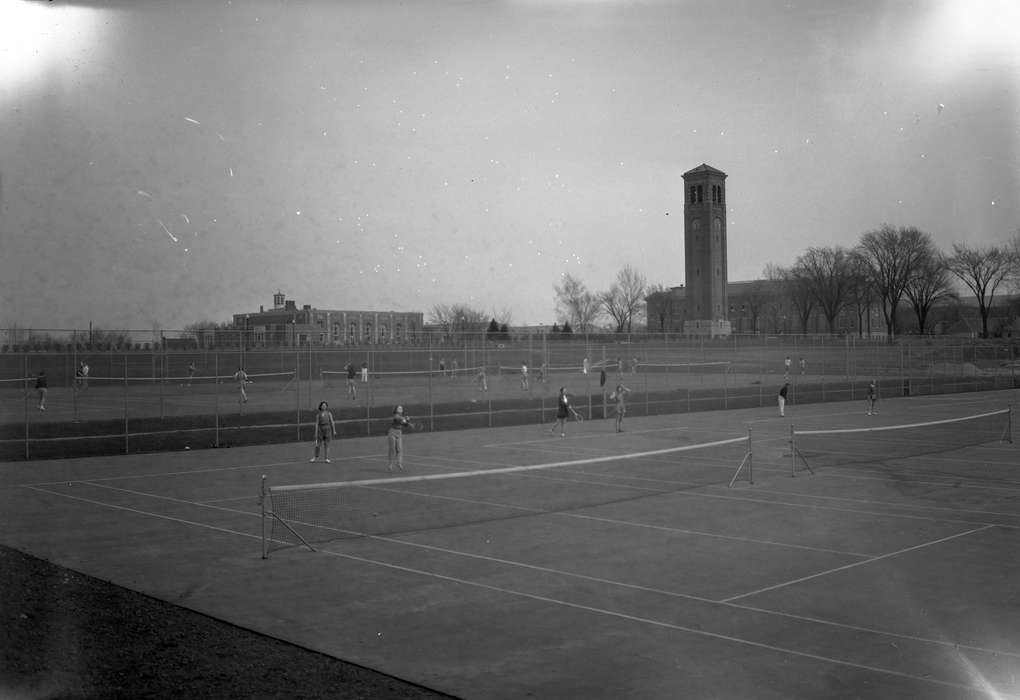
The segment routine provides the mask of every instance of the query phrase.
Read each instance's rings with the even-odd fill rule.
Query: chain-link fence
[[[1020,386],[1020,345],[1006,341],[916,337],[896,340],[797,335],[700,338],[644,334],[573,335],[534,333],[499,339],[480,333],[423,335],[416,344],[395,345],[268,347],[243,343],[244,337],[221,335],[214,344],[160,342],[126,346],[74,344],[8,349],[0,355],[0,460],[224,446],[313,439],[312,417],[320,400],[329,401],[342,436],[382,435],[397,403],[432,430],[551,422],[560,386],[566,389],[575,407],[592,420],[613,415],[608,397],[619,383],[628,388],[628,413],[633,416],[775,405],[779,388],[788,381],[790,404],[861,399],[873,379],[885,397],[1015,388]],[[36,388],[44,372],[46,391]]]

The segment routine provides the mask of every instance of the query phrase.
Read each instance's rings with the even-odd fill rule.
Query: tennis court
[[[2,544],[230,622],[464,698],[987,698],[1020,697],[1020,477],[1009,404],[1019,398],[1016,390],[882,400],[878,416],[867,416],[861,401],[788,406],[785,419],[772,407],[630,418],[620,434],[608,419],[571,422],[561,438],[547,424],[405,435],[405,472],[388,473],[382,437],[347,439],[334,444],[331,464],[308,462],[312,447],[305,443],[3,464],[1,472]]]

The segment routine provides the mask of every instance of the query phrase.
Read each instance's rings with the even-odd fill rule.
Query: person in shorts
[[[329,444],[336,434],[336,429],[334,417],[330,410],[326,401],[321,401],[318,406],[318,410],[316,414],[314,427],[315,431],[315,438],[314,455],[310,462],[314,462],[318,461],[321,445],[324,461],[330,464],[329,453]]]
[[[248,397],[246,393],[246,385],[251,382],[251,381],[242,366],[233,376],[233,379],[238,383],[239,389],[239,399],[241,403],[245,403],[248,401]]]
[[[35,387],[38,397],[38,410],[42,411],[46,410],[45,404],[48,391],[48,380],[45,371],[41,370],[38,374],[36,380]]]
[[[867,406],[867,415],[877,415],[877,408],[878,392],[875,380],[872,380],[868,387],[866,400]]]
[[[357,391],[355,379],[356,379],[356,371],[352,364],[347,364],[345,367],[347,378],[347,389],[348,397],[352,400],[357,400]]]
[[[411,420],[404,415],[402,406],[398,405],[394,409],[390,426],[387,433],[388,449],[388,471],[394,471],[394,463],[398,471],[403,471],[403,456],[402,439],[403,429],[412,427]]]
[[[630,393],[630,389],[626,387],[622,384],[618,384],[614,390],[610,395],[609,400],[615,402],[615,406],[616,432],[623,432],[622,426],[625,413],[625,395]]]

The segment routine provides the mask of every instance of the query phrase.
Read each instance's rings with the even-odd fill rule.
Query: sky
[[[919,227],[941,248],[1005,244],[1020,228],[1020,5],[1012,0],[693,1],[681,0],[112,0],[108,2],[0,0],[0,328],[177,329],[271,306],[274,292],[317,308],[431,312],[436,305],[463,304],[519,325],[556,323],[554,287],[569,273],[596,292],[607,290],[623,267],[632,266],[651,284],[683,285],[683,173],[705,162],[727,173],[729,280],[758,279],[767,264],[789,266],[810,246],[851,246],[881,224]]]

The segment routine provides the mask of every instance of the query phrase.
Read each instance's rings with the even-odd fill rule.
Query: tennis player
[[[789,386],[789,382],[785,382],[779,392],[778,397],[779,416],[784,417],[785,415],[785,407],[787,399]]]
[[[336,433],[336,428],[333,414],[329,410],[327,401],[322,401],[318,406],[318,410],[315,420],[315,438],[314,455],[310,462],[316,462],[318,459],[321,445],[325,463],[331,463],[328,455],[330,442]]]
[[[412,427],[411,421],[403,413],[403,407],[399,405],[394,408],[391,424],[387,434],[388,444],[388,471],[394,471],[394,461],[398,470],[403,471],[403,465],[402,432],[405,427]]]
[[[522,390],[528,390],[529,385],[528,382],[528,368],[526,362],[522,362],[520,373],[520,378]]]
[[[354,367],[349,363],[344,366],[347,374],[347,381],[348,397],[353,400],[357,400],[357,392],[355,379],[356,377],[356,372]]]
[[[877,415],[877,401],[878,399],[876,381],[872,380],[868,387],[867,396],[867,415]]]
[[[369,380],[369,369],[367,361],[363,361],[361,365],[361,379],[362,383],[367,383]]]
[[[479,386],[479,391],[488,392],[486,370],[484,366],[480,367],[476,376],[476,381]]]
[[[613,392],[610,394],[609,399],[615,403],[616,432],[623,432],[622,426],[625,413],[625,397],[631,390],[622,384],[618,384]]]
[[[565,438],[565,425],[567,418],[573,415],[578,422],[583,421],[583,417],[574,410],[570,404],[569,397],[566,393],[564,387],[559,388],[559,395],[557,401],[557,408],[556,421],[550,433],[555,434],[558,425],[560,432],[560,436]]]
[[[36,379],[35,388],[39,398],[38,410],[42,411],[46,411],[45,403],[48,391],[48,380],[45,371],[41,370]]]
[[[197,368],[193,362],[190,362],[187,368],[188,374],[188,381],[187,383],[189,387],[192,383],[192,381],[197,372]]]
[[[239,399],[241,403],[246,403],[248,399],[246,392],[246,384],[251,383],[251,381],[242,366],[233,376],[233,379],[238,383],[239,389]]]
[[[82,360],[76,372],[76,383],[79,389],[88,389],[88,383],[89,367],[86,361]]]

